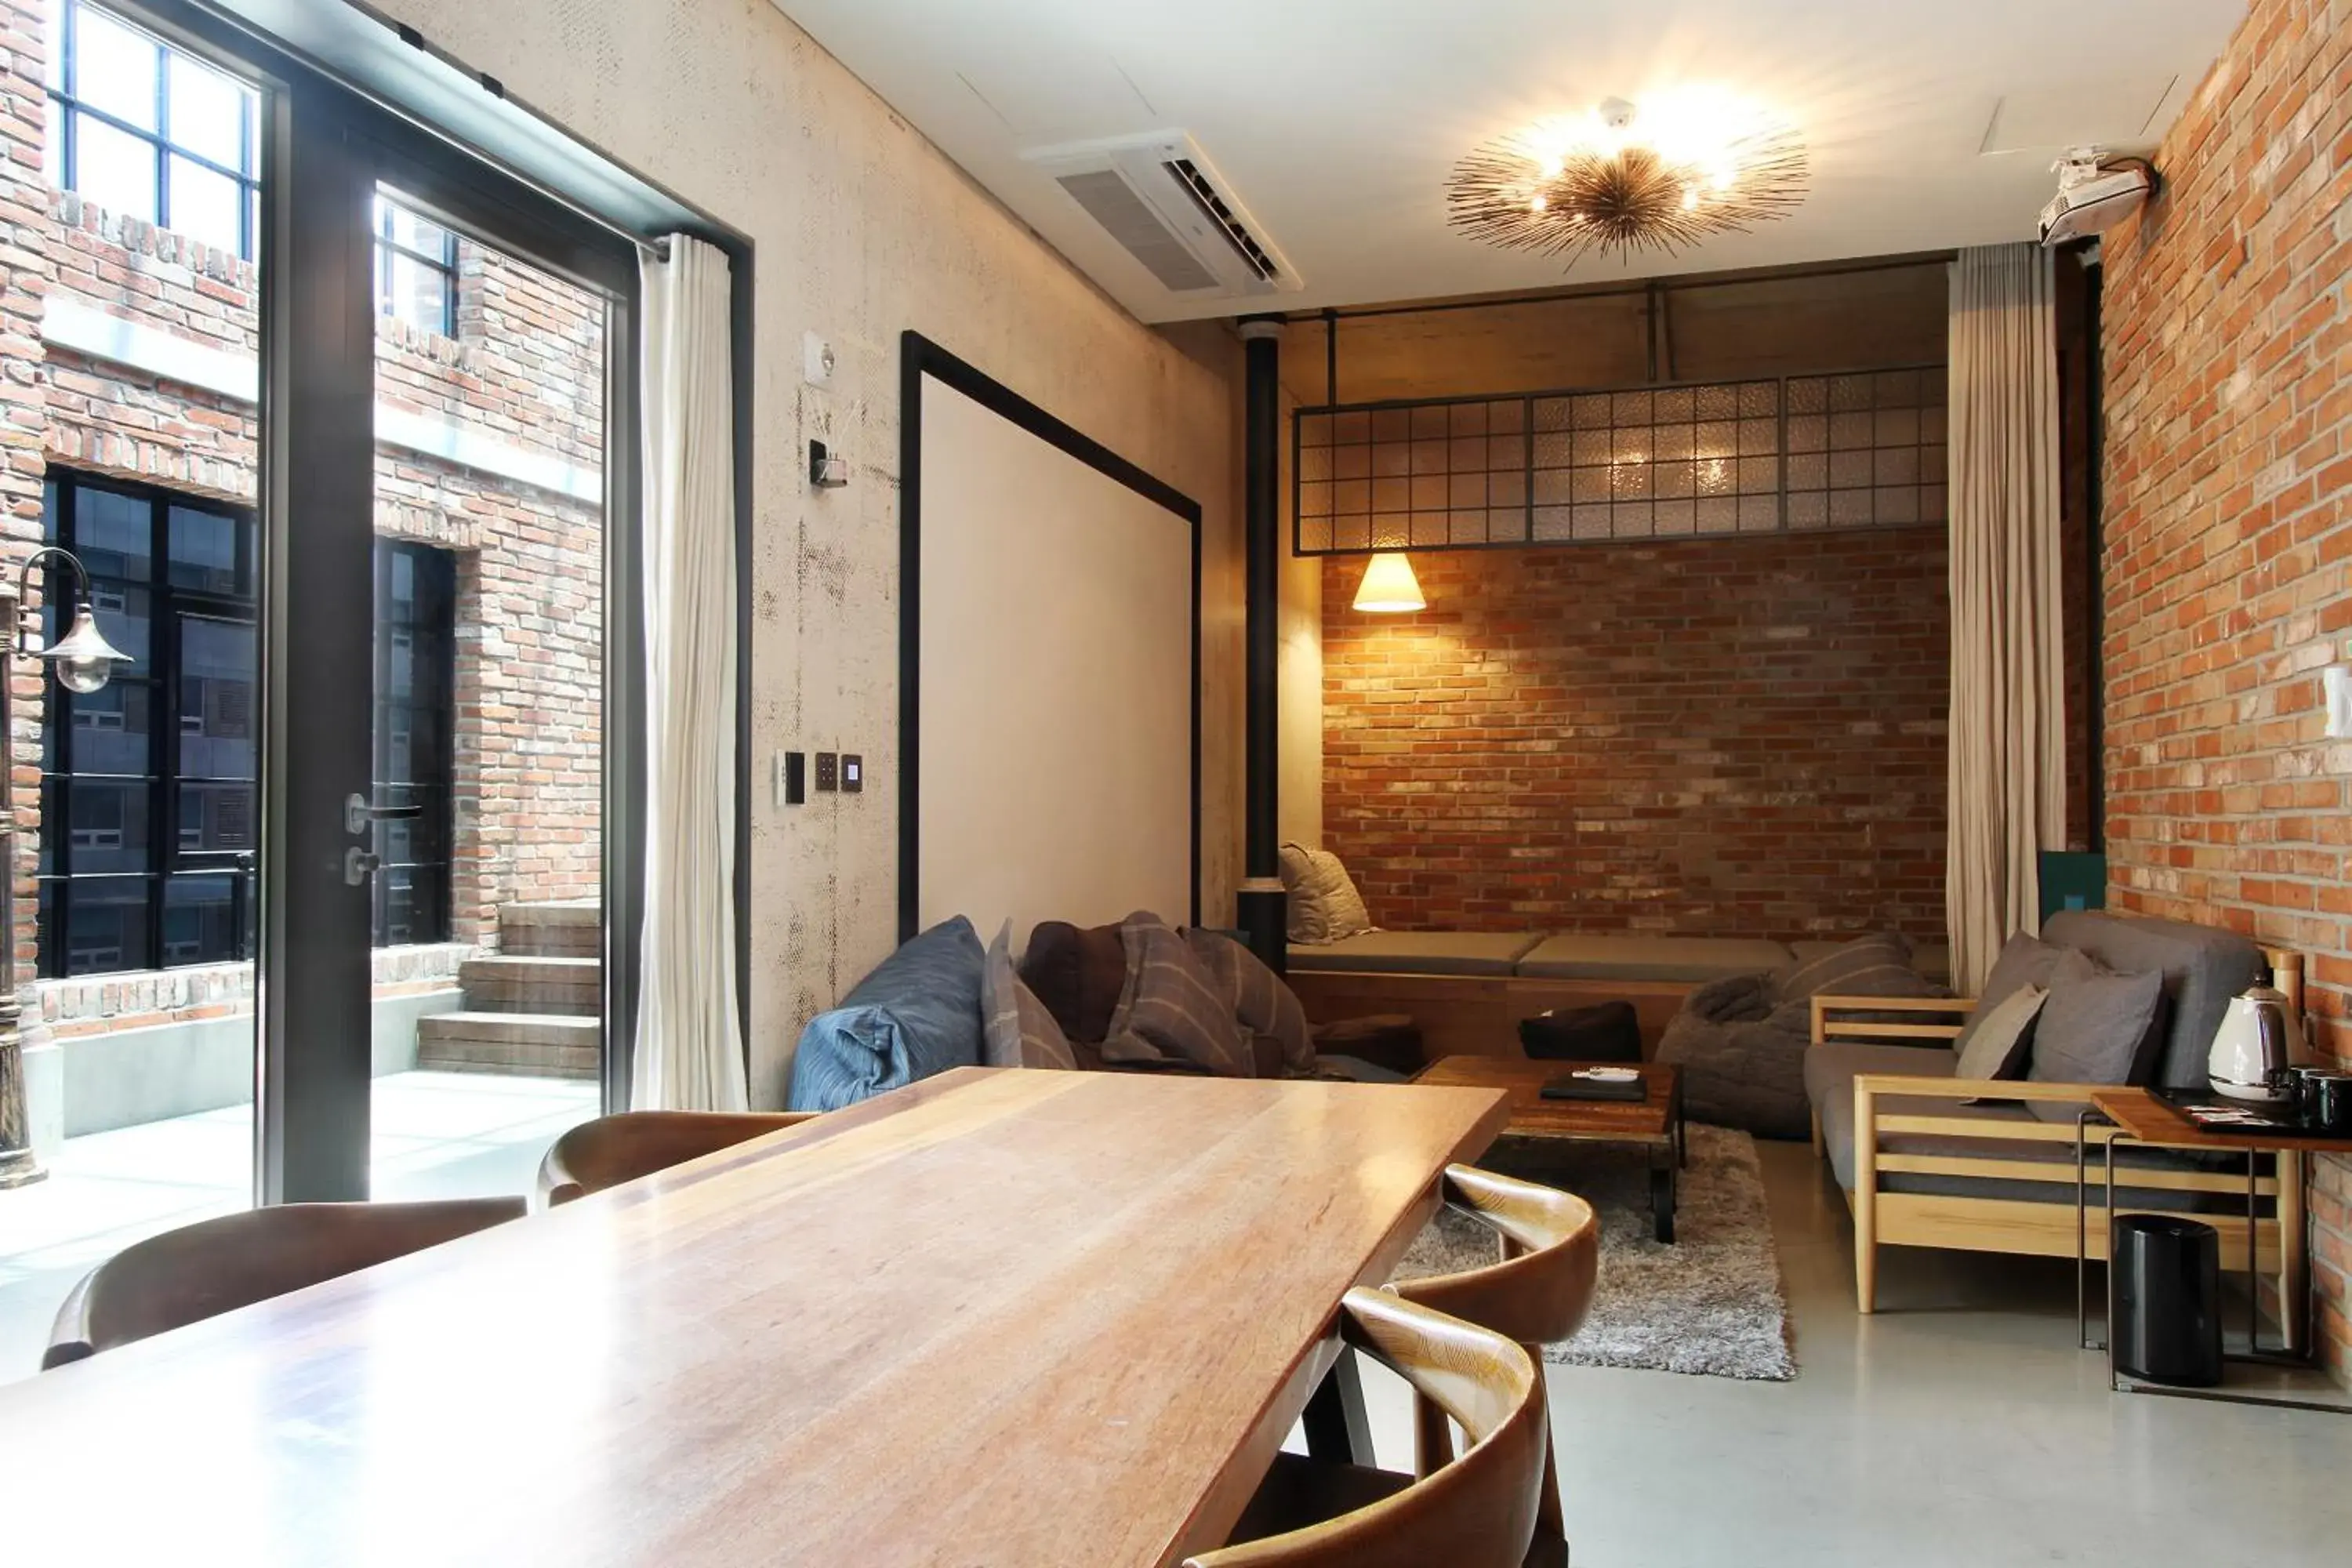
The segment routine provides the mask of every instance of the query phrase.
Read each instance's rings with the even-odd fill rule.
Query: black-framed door
[[[382,1196],[370,1137],[388,1032],[413,1031],[415,1066],[486,1075],[585,1081],[606,1104],[625,1079],[625,1036],[604,982],[606,907],[626,775],[604,740],[634,626],[625,543],[633,539],[635,249],[471,159],[325,85],[298,82],[286,96],[284,202],[271,208],[287,260],[268,339],[284,506],[266,510],[267,593],[266,890],[260,954],[262,1089],[257,1121],[262,1202]],[[438,951],[462,1000],[428,1016],[387,1016],[376,972],[383,953]],[[483,419],[437,403],[433,370],[454,359],[459,381],[506,405]],[[534,403],[499,377],[556,358],[576,350]],[[569,344],[532,340],[566,311]],[[406,1193],[456,1195],[447,1182]]]

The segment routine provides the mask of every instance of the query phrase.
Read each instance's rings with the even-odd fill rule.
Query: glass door
[[[527,1191],[547,1143],[601,1108],[604,1076],[604,865],[607,363],[614,307],[604,292],[538,264],[417,193],[435,186],[404,163],[415,189],[383,181],[373,195],[375,417],[371,943],[374,966],[372,1193],[402,1199]]]

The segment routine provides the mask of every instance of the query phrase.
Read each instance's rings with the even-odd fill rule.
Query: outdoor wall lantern
[[[46,1176],[32,1149],[16,973],[15,887],[16,851],[13,757],[0,758],[0,1189],[23,1185]],[[34,656],[52,670],[61,688],[77,694],[91,694],[107,686],[116,664],[133,662],[107,641],[97,626],[88,571],[71,552],[53,545],[35,552],[22,563],[14,584],[0,580],[0,740],[14,745],[10,659],[26,652],[25,589],[34,564],[48,558],[63,563],[74,578],[73,609],[66,635]]]

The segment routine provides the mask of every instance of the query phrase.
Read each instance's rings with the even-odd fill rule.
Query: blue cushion
[[[787,1106],[795,1110],[832,1110],[954,1068],[979,1064],[982,1052],[981,992],[985,953],[969,921],[960,915],[915,937],[868,975],[835,1008],[813,1019],[803,1031],[794,1059]]]

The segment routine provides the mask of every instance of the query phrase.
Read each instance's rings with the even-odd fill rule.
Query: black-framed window
[[[256,531],[251,512],[148,487],[52,469],[44,489],[47,540],[73,551],[89,569],[100,628],[131,659],[99,693],[76,696],[48,686],[37,873],[39,974],[58,977],[241,961],[254,955],[258,748]],[[372,934],[377,946],[446,940],[449,930],[456,674],[456,558],[425,546],[380,540],[375,543],[375,803],[421,807],[418,816],[378,823]],[[45,603],[65,603],[70,584],[54,572],[44,585]]]
[[[234,961],[252,956],[257,752],[257,645],[255,629],[256,532],[251,512],[155,489],[53,470],[45,485],[46,538],[76,552],[90,574],[94,609],[105,636],[131,658],[100,692],[79,696],[47,689],[38,884],[39,973],[64,976]],[[70,584],[54,569],[45,584],[48,636],[58,633],[56,606],[69,602]]]
[[[373,202],[377,312],[421,329],[454,337],[457,331],[457,237],[453,232],[415,214],[385,195],[378,194]]]
[[[374,550],[375,596],[373,799],[378,807],[415,808],[415,816],[382,818],[375,825],[375,847],[382,862],[373,881],[371,938],[377,947],[447,941],[450,929],[450,875],[453,828],[457,559],[446,551],[414,543],[379,540]]]
[[[49,0],[46,173],[52,184],[79,194],[114,215],[143,220],[252,259],[258,231],[259,91],[88,0]]]

